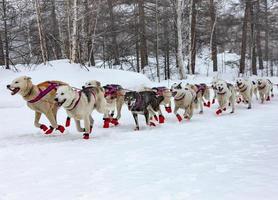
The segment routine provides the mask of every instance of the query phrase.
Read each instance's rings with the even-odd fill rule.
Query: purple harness
[[[116,96],[118,91],[120,87],[120,86],[115,84],[112,84],[104,86],[105,92],[105,97],[108,96]]]
[[[77,101],[75,102],[74,106],[70,109],[67,111],[72,111],[77,105],[79,102],[81,98],[81,91],[78,91],[79,96]]]
[[[54,89],[56,89],[60,84],[52,82],[48,82],[51,84],[44,90],[39,89],[40,91],[39,95],[37,96],[33,99],[28,101],[28,103],[34,103],[39,101],[40,100],[50,92]]]
[[[200,85],[196,84],[195,85],[197,88],[197,92],[196,93],[202,92],[202,94],[204,94],[206,87],[206,85],[204,84],[198,84]]]

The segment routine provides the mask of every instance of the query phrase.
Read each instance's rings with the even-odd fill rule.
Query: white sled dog
[[[125,90],[119,85],[113,84],[102,86],[100,82],[95,80],[90,80],[92,81],[87,81],[83,87],[84,88],[96,87],[97,88],[104,91],[104,95],[106,102],[106,107],[108,111],[108,114],[103,117],[104,121],[103,129],[104,128],[109,128],[109,123],[110,123],[116,126],[119,124],[119,120],[121,117],[121,112],[124,101]],[[114,118],[115,113],[116,110],[117,114]]]
[[[254,87],[253,82],[247,79],[241,78],[237,78],[236,81],[236,86],[238,91],[240,95],[241,96],[237,99],[237,103],[240,103],[241,101],[246,104],[248,104],[248,109],[251,109],[252,105],[252,97],[254,93],[255,85]]]
[[[230,104],[232,108],[231,114],[232,113],[234,113],[235,109],[235,102],[236,94],[235,89],[233,85],[222,80],[219,80],[216,85],[217,94],[217,98],[219,105],[219,107],[216,112],[217,115],[221,114],[224,110],[225,112],[227,108]]]
[[[94,121],[91,115],[94,109],[101,113],[106,113],[106,103],[104,97],[104,92],[99,89],[94,87],[90,88],[85,88],[81,90],[75,90],[69,86],[62,86],[58,88],[55,99],[59,106],[63,106],[67,112],[68,116],[74,118],[76,125],[77,130],[80,132],[84,132],[83,137],[85,139],[89,139],[89,134],[91,133]],[[84,120],[84,124],[85,128],[81,128],[80,123],[81,120]]]
[[[171,86],[171,91],[174,98],[174,105],[175,105],[174,109],[174,113],[176,116],[179,122],[182,121],[182,117],[178,114],[178,110],[181,109],[185,110],[183,116],[186,119],[191,119],[193,115],[194,105],[194,101],[197,101],[196,94],[196,92],[189,87],[191,86],[188,86],[182,87],[182,83],[176,84],[178,83],[176,83]]]
[[[260,99],[261,99],[261,103],[264,103],[265,99],[267,101],[270,101],[270,93],[272,98],[273,96],[274,98],[273,89],[273,85],[271,81],[267,79],[258,79],[257,81],[257,85],[259,93]]]
[[[54,129],[58,129],[62,134],[65,130],[65,129],[62,125],[58,125],[56,120],[57,118],[57,114],[58,108],[57,104],[54,100],[57,88],[63,85],[67,85],[66,83],[59,81],[47,81],[40,83],[36,85],[33,84],[30,77],[25,76],[21,76],[13,80],[11,84],[7,85],[7,89],[11,90],[11,95],[20,94],[27,103],[27,106],[31,109],[35,111],[35,118],[34,123],[35,127],[39,128],[43,130],[45,134],[49,134],[53,133]],[[42,114],[46,116],[49,121],[51,125],[49,128],[45,125],[39,122]]]

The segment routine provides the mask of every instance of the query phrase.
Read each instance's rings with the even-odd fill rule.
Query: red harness
[[[60,84],[52,82],[49,82],[50,85],[44,90],[39,89],[40,91],[39,95],[37,96],[33,99],[28,101],[28,103],[35,103],[39,101],[40,100],[54,89],[56,90],[59,85],[60,87]]]

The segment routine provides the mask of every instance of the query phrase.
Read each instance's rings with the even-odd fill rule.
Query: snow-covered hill
[[[165,113],[166,123],[153,128],[145,126],[143,117],[140,117],[141,131],[137,132],[133,131],[134,125],[133,119],[125,105],[119,126],[108,129],[102,129],[102,116],[94,112],[95,125],[92,139],[87,141],[81,139],[81,134],[76,131],[73,124],[64,135],[56,134],[48,136],[44,135],[37,129],[33,127],[33,113],[25,104],[20,96],[11,96],[4,86],[19,75],[30,75],[35,83],[42,81],[55,79],[65,81],[76,87],[80,87],[87,80],[96,79],[104,83],[120,83],[124,88],[137,89],[143,86],[163,85],[167,86],[175,81],[156,83],[152,82],[142,74],[116,70],[92,69],[88,72],[77,65],[70,65],[64,60],[52,62],[50,67],[39,66],[35,69],[27,70],[19,67],[20,73],[14,73],[2,70],[0,76],[0,200],[92,200],[96,199],[109,200],[113,199],[130,200],[182,200],[186,199],[197,200],[276,200],[278,195],[277,187],[278,183],[278,125],[277,121],[278,105],[277,89],[275,88],[276,97],[272,101],[262,105],[254,99],[254,105],[252,110],[247,110],[245,105],[237,105],[235,114],[224,114],[220,116],[215,116],[216,104],[201,115],[196,111],[191,121],[185,121],[178,123],[174,115]],[[188,82],[211,82],[211,77],[199,76],[188,77]],[[64,123],[66,115],[62,108],[58,114],[58,122]],[[271,79],[277,84],[278,79]],[[48,122],[43,118],[44,123]]]

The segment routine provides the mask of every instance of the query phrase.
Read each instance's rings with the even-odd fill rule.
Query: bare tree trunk
[[[113,53],[114,61],[113,65],[118,65],[120,64],[119,53],[119,48],[117,40],[117,36],[115,23],[115,19],[113,9],[113,5],[112,0],[107,0],[109,11],[110,22],[111,26],[112,42]]]
[[[156,60],[157,72],[158,82],[160,82],[160,71],[159,60],[158,56],[159,52],[159,42],[158,44],[159,40],[158,42],[159,36],[158,38],[159,26],[158,11],[158,0],[156,0],[156,6],[155,10],[156,16]]]
[[[211,58],[213,62],[213,70],[214,72],[218,71],[217,60],[217,50],[216,33],[216,15],[214,3],[214,0],[210,0],[210,8],[211,28],[211,36],[210,40],[211,54]]]
[[[244,74],[245,70],[245,65],[246,53],[247,31],[247,26],[250,10],[250,5],[249,0],[246,1],[245,9],[243,25],[242,32],[241,49],[240,65],[239,72],[240,74]]]
[[[164,55],[164,78],[165,80],[170,79],[170,57],[169,39],[169,28],[168,24],[169,22],[166,17],[165,19],[164,17],[163,22],[163,39],[164,43],[163,47]],[[166,8],[164,6],[163,8],[163,12],[166,12]]]
[[[35,5],[37,18],[37,22],[39,35],[40,44],[41,52],[42,59],[44,64],[46,65],[46,63],[48,59],[47,49],[46,45],[45,36],[42,23],[41,13],[40,8],[40,4],[39,0],[35,0]]]
[[[8,33],[7,20],[6,5],[6,1],[4,0],[2,1],[3,9],[3,15],[4,27],[4,31],[5,47],[5,63],[6,69],[10,69],[9,62],[10,62],[9,57],[9,46]]]
[[[190,7],[189,20],[190,24],[189,39],[190,43],[189,48],[189,73],[191,74],[195,74],[195,70],[196,52],[196,19],[197,17],[196,4],[195,0],[190,0]]]
[[[262,26],[260,16],[261,16],[260,13],[261,13],[260,6],[260,0],[257,0],[255,4],[256,12],[256,17],[255,15],[256,21],[255,25],[256,29],[256,39],[257,51],[259,62],[259,69],[262,70],[264,69],[263,62],[262,54],[261,41],[261,24]]]
[[[66,54],[68,59],[70,60],[71,58],[72,53],[71,38],[72,38],[71,35],[71,24],[72,26],[71,20],[72,22],[71,17],[71,0],[67,0],[66,7],[66,13],[67,29],[66,38],[64,44],[65,42],[65,48],[64,50]]]
[[[5,65],[5,57],[4,52],[2,39],[1,34],[0,32],[0,64],[1,66]]]
[[[251,32],[251,61],[252,71],[252,75],[257,75],[257,61],[256,44],[256,40],[255,29],[256,19],[254,15],[253,9],[253,5],[254,4],[250,5],[250,16]]]
[[[143,69],[147,64],[148,66],[148,62],[147,45],[146,32],[145,17],[144,4],[144,0],[138,0],[139,16],[139,26],[140,44],[140,51],[141,65],[141,69]]]
[[[77,15],[78,13],[77,0],[73,0],[73,12],[72,29],[72,49],[71,60],[70,58],[72,64],[73,63],[77,63],[78,61],[78,50],[77,37],[78,39],[77,32]]]
[[[268,65],[269,61],[269,28],[268,11],[268,0],[264,0],[264,7],[265,23],[265,52],[266,68],[266,72],[268,77],[269,66],[268,68],[269,64]]]
[[[51,12],[52,28],[52,32],[53,42],[52,42],[54,50],[54,55],[56,59],[61,59],[62,55],[60,44],[61,40],[60,41],[59,26],[56,14],[56,4],[55,6],[56,0],[52,0],[51,3]]]
[[[183,47],[182,36],[182,13],[184,5],[184,1],[182,0],[176,0],[176,14],[177,20],[176,18],[177,36],[177,66],[179,70],[180,79],[185,79],[186,77],[186,75],[184,65],[183,55],[182,51]]]

